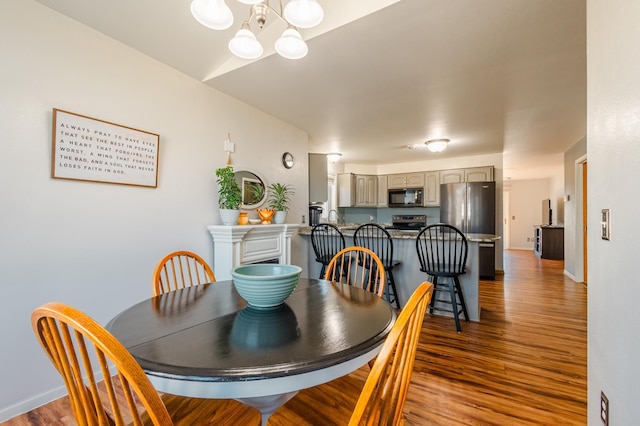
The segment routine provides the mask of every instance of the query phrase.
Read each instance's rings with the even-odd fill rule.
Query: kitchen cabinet
[[[424,193],[424,205],[429,207],[436,206],[440,206],[440,173],[437,171],[433,172],[427,172],[424,174],[425,178]]]
[[[494,181],[493,172],[493,166],[488,166],[486,167],[480,167],[457,169],[443,170],[439,172],[440,180],[440,184],[453,183],[488,181]]]
[[[308,154],[309,164],[309,203],[323,203],[328,201],[328,171],[326,154],[313,154]]]
[[[378,179],[376,175],[355,175],[356,187],[356,200],[355,205],[358,207],[373,207],[377,206],[378,195],[377,188]]]
[[[420,173],[398,174],[394,174],[388,175],[388,189],[417,188],[423,188],[425,184],[425,173],[421,172]]]
[[[378,194],[377,207],[388,207],[388,175],[379,175],[377,181],[377,192]]]
[[[542,258],[547,259],[560,260],[564,259],[564,228],[556,226],[536,226],[534,229],[535,233],[534,242],[534,252]]]
[[[344,173],[342,174],[338,174],[337,178],[338,188],[338,207],[354,207],[356,202],[356,186],[355,175],[348,173]]]
[[[378,202],[378,192],[377,188],[378,180],[378,175],[357,175],[350,173],[338,174],[338,207],[376,207]]]

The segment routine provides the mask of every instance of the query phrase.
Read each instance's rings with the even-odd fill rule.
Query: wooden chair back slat
[[[368,376],[348,425],[350,426],[371,425],[397,425],[403,423],[403,410],[408,390],[420,333],[426,310],[433,293],[433,285],[429,282],[423,282],[412,295],[398,317],[391,331],[387,337]]]
[[[434,224],[428,226],[419,233],[416,242],[416,247],[421,271],[433,276],[450,276],[464,274],[468,253],[468,243],[463,233],[453,226],[446,224]]]
[[[384,294],[386,279],[385,270],[381,260],[374,252],[364,247],[352,246],[339,251],[333,258],[327,267],[324,278],[326,280],[347,284],[367,290],[376,294],[381,298]]]
[[[359,226],[354,232],[354,245],[367,248],[374,252],[381,260],[386,267],[389,268],[393,265],[393,242],[388,231],[378,224],[372,223],[367,223]]]
[[[154,297],[167,292],[192,286],[216,281],[215,276],[211,268],[204,259],[195,253],[187,251],[176,251],[165,256],[157,265],[154,271],[152,285]]]
[[[50,302],[35,310],[32,315],[32,325],[35,333],[44,350],[62,377],[67,388],[76,421],[81,426],[108,425],[143,424],[143,416],[155,425],[172,425],[173,421],[160,397],[137,362],[115,337],[84,313],[61,303]],[[116,370],[116,374],[112,375],[110,366]],[[95,375],[100,372],[101,378]]]

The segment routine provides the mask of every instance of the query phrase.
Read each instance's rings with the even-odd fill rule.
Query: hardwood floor
[[[527,251],[508,251],[505,255],[505,275],[494,281],[480,281],[481,322],[463,324],[463,333],[457,334],[451,320],[440,317],[429,317],[425,323],[412,379],[413,388],[409,395],[405,412],[411,425],[449,425],[454,423],[480,425],[586,425],[587,373],[586,355],[587,333],[586,308],[587,293],[584,285],[575,283],[562,274],[563,262],[540,259]]]
[[[481,323],[463,323],[463,333],[457,334],[453,319],[426,315],[405,412],[408,425],[587,425],[587,373],[586,358],[587,328],[586,309],[587,291],[584,285],[575,283],[563,275],[563,261],[539,259],[530,251],[506,251],[505,256],[505,274],[494,281],[480,281]],[[1,426],[52,425],[74,425],[68,402],[63,398],[1,424]],[[236,425],[235,420],[216,424]]]

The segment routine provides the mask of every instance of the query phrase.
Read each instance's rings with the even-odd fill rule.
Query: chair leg
[[[391,289],[391,293],[393,294],[393,301],[389,296],[389,303],[391,303],[395,302],[395,304],[397,309],[401,309],[395,283],[394,276],[393,277],[392,269],[388,269],[390,270],[387,270],[388,274],[388,285]]]
[[[461,327],[459,319],[458,309],[456,299],[456,294],[454,280],[450,279],[449,280],[449,291],[451,299],[452,309],[453,307],[453,313],[456,325],[457,332],[460,333],[461,331]]]
[[[455,284],[459,296],[462,307],[462,311],[464,315],[465,322],[469,322],[469,317],[467,311],[466,304],[464,298],[463,292],[462,291],[460,282],[457,276],[455,278],[454,276]]]
[[[430,301],[429,308],[429,313],[433,315],[433,311],[435,304],[436,298],[438,290],[438,277],[434,276],[432,281],[433,287],[433,293]]]
[[[319,279],[324,279],[325,274],[327,266],[326,264],[322,263],[322,265],[320,273]]]

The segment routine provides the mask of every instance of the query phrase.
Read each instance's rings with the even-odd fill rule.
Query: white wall
[[[636,0],[617,0],[613,1],[587,0],[587,84],[588,220],[588,330],[588,420],[591,425],[600,425],[600,392],[604,391],[610,402],[610,425],[637,425],[640,418],[640,390],[640,321],[638,317],[638,303],[640,299],[640,287],[637,276],[638,256],[638,238],[640,234],[638,183],[640,179],[640,58],[637,51],[640,44],[640,3]],[[601,209],[606,208],[611,212],[611,240],[602,240],[598,233]]]
[[[534,226],[542,223],[542,200],[551,198],[551,179],[546,179],[539,179],[517,180],[509,181],[510,201],[510,218],[508,218],[510,227],[510,249],[519,249],[532,250],[534,246]]]
[[[297,222],[308,211],[307,134],[175,71],[49,9],[31,0],[9,0],[0,2],[0,82],[0,248],[0,283],[3,305],[0,311],[0,422],[66,393],[61,379],[37,343],[29,322],[32,309],[52,299],[73,305],[104,323],[125,308],[151,295],[151,274],[156,262],[165,254],[176,249],[191,249],[212,262],[213,246],[205,226],[219,222],[214,169],[225,164],[223,142],[230,131],[237,148],[232,161],[236,168],[259,172],[269,182],[293,183],[297,191],[288,222]],[[160,134],[159,182],[158,189],[51,179],[51,123],[53,107]],[[306,246],[298,236],[293,251],[293,263],[306,264]],[[295,167],[287,171],[280,163],[282,152],[291,151],[296,159]]]

